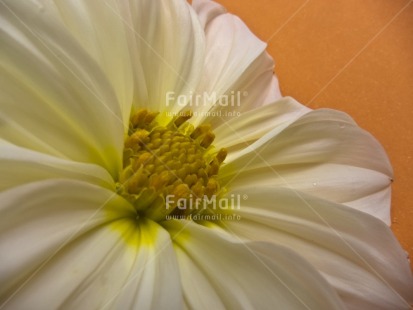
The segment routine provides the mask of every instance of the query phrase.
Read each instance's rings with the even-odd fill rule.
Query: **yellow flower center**
[[[207,211],[206,205],[221,194],[221,188],[216,176],[228,152],[224,149],[216,151],[212,145],[215,136],[208,125],[204,125],[194,128],[187,120],[191,118],[191,112],[186,112],[176,117],[164,127],[157,122],[157,114],[146,110],[138,110],[130,119],[129,131],[124,144],[123,170],[118,185],[118,192],[133,204],[139,215],[158,221],[165,220],[168,215],[173,216],[187,217]]]

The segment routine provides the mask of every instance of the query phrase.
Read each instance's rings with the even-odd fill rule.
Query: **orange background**
[[[392,202],[392,228],[403,247],[413,259],[413,191],[411,179],[413,178],[413,6],[413,0],[253,0],[217,0],[231,12],[239,16],[258,37],[269,44],[268,51],[276,61],[275,71],[278,76],[282,93],[293,97],[312,108],[328,107],[344,111],[350,114],[360,126],[372,133],[382,144],[388,153],[395,172]]]

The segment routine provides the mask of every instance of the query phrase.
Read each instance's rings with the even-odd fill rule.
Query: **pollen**
[[[212,144],[215,137],[210,125],[201,125],[195,128],[188,121],[192,115],[190,111],[182,113],[165,125],[160,125],[157,121],[158,114],[147,110],[139,110],[130,117],[129,130],[124,142],[123,169],[118,184],[118,192],[134,206],[139,216],[146,217],[156,221],[162,221],[169,215],[190,216],[201,211],[197,208],[192,208],[194,201],[209,200],[220,195],[222,190],[217,177],[221,165],[228,154],[225,149],[216,150]]]

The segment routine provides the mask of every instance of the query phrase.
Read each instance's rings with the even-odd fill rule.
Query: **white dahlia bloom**
[[[194,0],[192,6],[182,0],[0,0],[0,309],[364,309],[410,309],[413,287],[412,278],[406,255],[388,227],[392,169],[380,144],[345,114],[327,109],[314,111],[287,97],[281,97],[271,58],[265,52],[266,45],[254,36],[238,18],[228,13],[218,4],[205,0]]]

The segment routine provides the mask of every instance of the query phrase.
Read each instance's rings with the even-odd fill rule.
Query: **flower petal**
[[[76,0],[72,1],[58,0],[53,1],[65,26],[81,45],[96,62],[102,70],[116,93],[117,101],[121,107],[123,122],[127,127],[128,124],[133,97],[133,77],[131,57],[135,57],[135,55],[130,55],[126,32],[129,30],[125,27],[123,19],[120,16],[120,12],[115,0],[105,0],[103,4],[95,1],[86,1]]]
[[[80,309],[114,308],[123,309],[133,308],[150,309],[154,307],[180,309],[182,305],[182,298],[176,261],[169,236],[159,225],[149,221],[135,219],[136,214],[131,205],[115,194],[107,190],[80,182],[55,180],[34,183],[7,191],[0,194],[1,207],[0,244],[1,261],[0,270],[0,300],[7,309],[55,309],[59,308]]]
[[[179,107],[175,105],[175,100],[168,98],[176,98],[181,95],[186,95],[194,90],[202,73],[205,46],[203,32],[195,13],[187,2],[178,0],[162,1],[143,0],[141,1],[126,1],[119,4],[124,16],[130,15],[123,20],[130,31],[130,40],[136,56],[140,62],[140,70],[144,76],[142,81],[146,86],[147,93],[139,96],[141,98],[146,98],[147,102],[136,102],[136,107],[146,106],[156,111],[165,111],[163,110],[179,111]]]
[[[350,117],[343,113],[331,110],[319,110],[308,113],[286,127],[281,131],[277,128],[243,150],[229,157],[230,164],[222,168],[226,181],[231,183],[231,187],[243,186],[243,184],[254,182],[256,186],[265,185],[274,187],[282,186],[302,191],[335,202],[342,203],[371,214],[389,223],[390,199],[390,186],[392,175],[392,170],[385,152],[379,143],[368,133],[358,127]]]
[[[286,248],[264,243],[242,243],[232,238],[219,230],[184,221],[169,221],[163,224],[170,232],[174,242],[180,268],[185,301],[188,308],[193,309],[271,309],[276,305],[281,309],[342,309],[340,300],[331,288],[313,268],[305,261]]]
[[[234,157],[237,150],[241,150],[271,131],[274,134],[276,127],[279,132],[295,121],[303,115],[312,110],[302,105],[289,96],[272,103],[244,113],[240,117],[231,119],[223,123],[214,130],[216,137],[214,144],[218,149],[225,148],[229,151],[228,162]]]
[[[213,124],[218,124],[232,116],[225,113],[219,117],[208,117],[207,111],[240,112],[275,101],[281,97],[278,85],[278,80],[274,77],[273,70],[274,65],[271,57],[265,52],[266,44],[256,37],[239,18],[226,12],[223,8],[213,1],[201,0],[194,0],[193,5],[205,30],[206,38],[206,55],[204,69],[204,73],[197,91],[196,95],[204,99],[201,104],[192,104],[191,107],[196,113],[194,121],[199,122],[204,119]],[[233,102],[227,106],[227,98]],[[220,98],[225,101],[220,102]]]
[[[218,3],[213,1],[197,0],[193,0],[192,2],[192,6],[195,11],[197,14],[202,27],[205,29],[209,26],[210,22],[220,15],[228,13],[227,12],[227,11],[222,5]]]
[[[62,159],[16,146],[0,139],[0,175],[5,176],[0,181],[0,191],[2,191],[23,184],[46,179],[61,178],[66,178],[78,180],[108,188],[114,190],[115,185],[113,180],[106,170],[99,166],[91,164],[86,164]]]
[[[125,220],[121,222],[124,227],[121,238],[114,236],[113,232],[106,228],[101,229],[102,236],[96,235],[89,236],[85,244],[76,244],[82,251],[77,248],[72,250],[74,257],[65,259],[55,265],[57,269],[69,274],[84,265],[84,259],[91,265],[85,270],[84,279],[74,280],[72,284],[75,288],[65,300],[62,306],[71,309],[91,308],[98,309],[102,308],[115,309],[182,309],[183,302],[177,262],[168,233],[157,224],[150,221],[142,220],[138,222],[131,220]],[[94,249],[93,244],[97,248],[101,247],[106,248],[109,242],[108,253],[100,253],[101,260],[96,263],[96,257],[90,256],[90,251]],[[62,287],[68,285],[63,281]],[[128,238],[127,244],[123,239]]]
[[[121,165],[121,151],[123,143],[123,126],[122,113],[117,96],[101,64],[92,55],[68,29],[54,4],[48,1],[2,1],[0,13],[2,21],[0,43],[2,47],[0,54],[0,89],[1,93],[0,130],[1,137],[17,145],[63,158],[102,165],[115,176]]]
[[[253,188],[247,187],[231,191],[229,195],[247,194],[248,198],[236,212],[243,220],[228,222],[228,229],[243,239],[267,241],[286,246],[302,256],[318,269],[337,291],[343,301],[349,309],[410,309],[408,302],[412,303],[413,280],[406,255],[388,227],[381,221],[367,214],[348,207],[323,200],[307,194],[282,188],[264,187]]]

